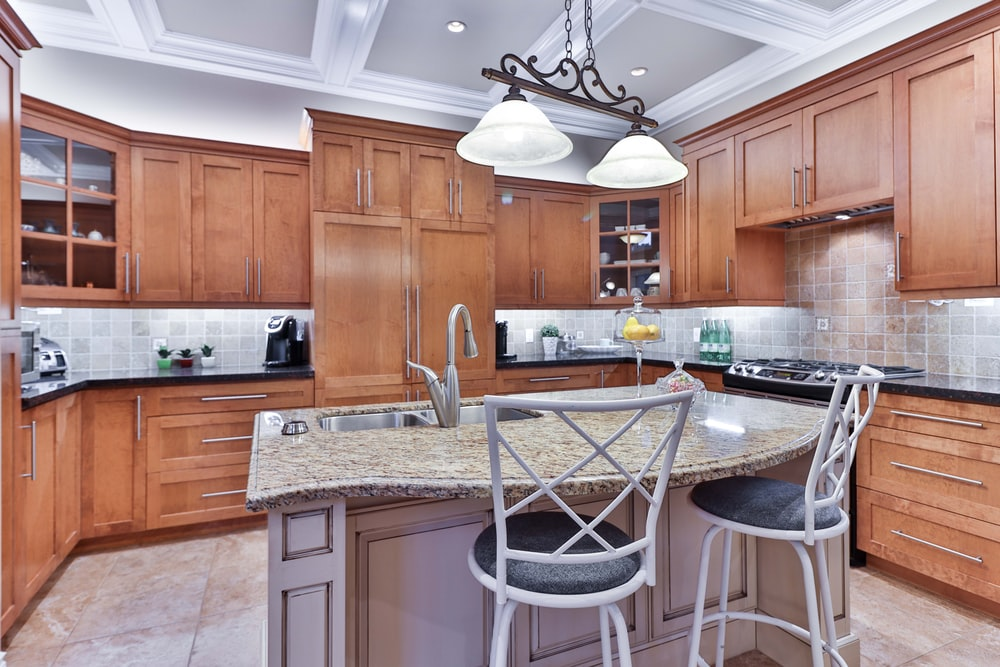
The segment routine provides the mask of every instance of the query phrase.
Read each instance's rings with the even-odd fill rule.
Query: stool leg
[[[619,667],[632,667],[630,644],[628,636],[628,629],[623,615],[617,604],[612,603],[603,607],[614,622],[618,641]],[[611,667],[610,660],[606,663],[607,667]],[[607,644],[610,651],[610,639]]]
[[[509,630],[513,615],[519,603],[509,599],[505,604],[496,606],[493,627],[493,637],[490,658],[490,667],[502,667],[507,661],[509,637]]]
[[[700,640],[703,626],[707,586],[708,570],[710,563],[711,548],[715,535],[722,529],[718,526],[710,526],[703,538],[700,559],[699,571],[695,603],[692,622],[692,627],[689,633],[689,642],[688,667],[696,667],[699,663],[699,656]]]
[[[723,551],[720,575],[719,612],[721,616],[717,631],[716,652],[716,667],[723,667],[725,659],[725,651],[726,629],[727,624],[725,615],[728,609],[728,582],[731,565],[731,557],[732,531],[726,528],[723,532]]]
[[[603,605],[598,608],[599,616],[602,653],[602,663],[604,667],[611,667],[612,663],[612,656],[609,624],[610,622],[608,609]]]
[[[816,582],[811,558],[807,550],[802,542],[794,541],[789,542],[798,555],[802,570],[804,588],[812,659],[813,667],[823,667],[823,643],[816,592]]]
[[[817,540],[814,546],[816,557],[817,576],[819,581],[822,610],[826,632],[825,640],[831,652],[831,657],[835,659],[837,663],[843,664],[843,660],[839,656],[837,648],[837,636],[832,605],[832,600],[826,556],[826,540]]]

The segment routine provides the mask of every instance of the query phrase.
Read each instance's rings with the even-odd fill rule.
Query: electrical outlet
[[[576,340],[580,340],[584,339],[584,333],[586,333],[582,330],[578,330],[576,333]]]
[[[700,328],[698,327],[694,327],[693,330],[693,334],[692,338],[693,342],[700,342]]]
[[[895,266],[892,262],[886,265],[886,273],[885,277],[889,279],[895,279]]]
[[[153,350],[157,350],[161,347],[166,347],[167,343],[167,339],[163,338],[154,338],[152,342],[153,342]]]
[[[529,329],[525,329],[525,343],[532,343],[534,340],[534,334],[533,329],[527,328]]]
[[[828,331],[830,327],[830,321],[829,317],[816,317],[816,331]]]

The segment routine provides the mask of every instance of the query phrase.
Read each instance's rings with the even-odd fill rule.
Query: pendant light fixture
[[[672,157],[665,146],[642,130],[642,126],[656,128],[658,122],[644,116],[645,104],[639,96],[627,96],[624,86],[618,85],[616,95],[605,85],[597,69],[592,37],[592,0],[584,0],[586,55],[581,66],[573,59],[571,33],[571,0],[565,0],[566,20],[565,55],[551,72],[537,70],[538,56],[532,55],[525,60],[509,53],[500,58],[500,70],[485,67],[481,72],[485,78],[510,84],[511,88],[504,100],[488,112],[473,131],[463,137],[457,144],[457,151],[465,160],[493,166],[533,166],[560,160],[571,152],[572,144],[566,136],[553,127],[541,111],[525,100],[521,90],[614,116],[630,122],[631,128],[627,135],[610,149],[602,161],[588,172],[587,180],[596,185],[611,188],[639,188],[665,185],[683,179],[687,174],[687,168]],[[519,67],[533,79],[518,77]],[[604,98],[597,99],[595,91]]]

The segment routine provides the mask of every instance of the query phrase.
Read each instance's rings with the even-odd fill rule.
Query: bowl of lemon
[[[633,307],[618,310],[615,315],[614,322],[615,341],[632,343],[632,344],[662,341],[661,314],[660,310],[644,307],[641,296],[636,295],[633,300]]]

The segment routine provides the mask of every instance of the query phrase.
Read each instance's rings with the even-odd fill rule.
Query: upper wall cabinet
[[[487,222],[492,220],[490,213],[493,197],[493,168],[465,161],[451,148],[414,145],[410,154],[412,173],[410,186],[411,198],[411,214],[414,218],[469,222]]]
[[[410,146],[405,143],[317,131],[313,136],[312,160],[313,188],[313,210],[340,213],[360,213],[384,216],[408,217],[410,213]]]
[[[661,247],[664,237],[664,200],[660,191],[631,193],[627,200],[620,195],[602,195],[593,201],[597,222],[596,244],[598,269],[596,299],[606,303],[631,303],[633,290],[637,289],[651,302],[659,301],[661,292]]]
[[[895,202],[895,221],[897,260],[896,289],[906,291],[993,288],[998,285],[996,208],[994,36],[988,35],[907,66],[894,74],[896,195]]]
[[[77,123],[66,123],[26,110],[21,131],[21,224],[20,231],[22,296],[27,301],[55,299],[120,301],[126,299],[122,258],[129,246],[129,146],[112,135],[90,130]]]
[[[764,225],[889,200],[893,197],[892,144],[892,80],[888,75],[877,79],[742,132],[736,136],[736,222],[738,227]]]

